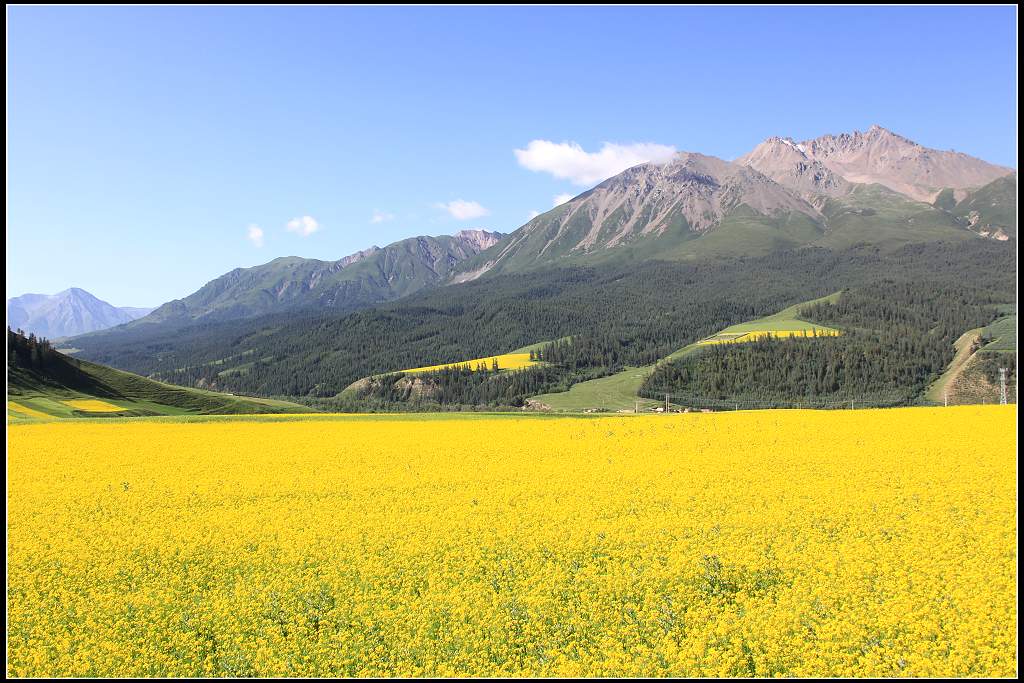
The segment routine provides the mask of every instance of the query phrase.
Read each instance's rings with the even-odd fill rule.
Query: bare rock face
[[[717,197],[722,187],[711,166],[720,167],[710,159],[704,160],[694,155],[688,155],[676,162],[663,165],[648,163],[633,167],[614,177],[603,182],[590,191],[568,203],[566,212],[561,220],[561,235],[569,224],[582,218],[592,227],[573,248],[589,250],[599,245],[599,236],[603,236],[608,246],[614,246],[634,232],[641,234],[657,233],[666,229],[674,214],[682,214],[694,230],[705,230],[718,220]],[[612,216],[621,217],[614,225],[610,220]]]
[[[848,193],[853,185],[820,161],[809,156],[806,146],[789,138],[771,137],[760,144],[748,154],[736,160],[738,164],[751,167],[770,177],[777,182],[798,192],[805,196],[820,194],[838,196]]]
[[[770,138],[739,159],[737,163],[755,168],[784,185],[800,192],[814,192],[831,195],[840,195],[848,191],[850,183],[868,184],[876,183],[917,200],[930,203],[943,188],[965,189],[979,187],[1013,171],[959,152],[930,149],[874,124],[868,131],[826,135],[810,140],[795,142],[788,138]]]
[[[367,249],[356,252],[341,259],[335,262],[337,269],[343,268],[347,266],[358,262],[380,251],[380,248],[375,245]]]
[[[502,233],[494,232],[478,229],[468,229],[460,231],[454,235],[455,239],[464,244],[471,252],[476,253],[483,251],[497,243],[504,236]]]
[[[765,216],[801,213],[815,220],[820,216],[814,206],[755,169],[701,154],[683,152],[666,163],[644,163],[628,169],[526,224],[503,242],[500,252],[487,262],[462,273],[457,282],[475,278],[502,262],[536,263],[546,260],[590,254],[673,232],[698,235],[712,230],[731,212],[741,209]]]
[[[684,152],[678,154],[667,164],[646,163],[632,168],[602,183],[589,192],[570,202],[566,222],[582,211],[595,226],[579,245],[584,249],[600,243],[599,235],[608,233],[608,219],[618,214],[623,218],[606,240],[606,246],[614,246],[634,234],[657,234],[665,231],[676,217],[682,216],[692,231],[703,232],[717,225],[725,214],[743,204],[760,214],[797,211],[813,216],[817,213],[811,206],[756,170],[703,154]]]

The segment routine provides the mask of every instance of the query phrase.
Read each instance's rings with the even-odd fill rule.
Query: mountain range
[[[253,268],[238,268],[208,283],[187,297],[164,304],[135,324],[164,323],[182,323],[200,320],[210,321],[242,318],[297,309],[318,309],[337,313],[400,298],[447,279],[459,263],[498,243],[504,234],[482,230],[464,230],[452,235],[412,237],[382,247],[373,246],[335,261],[325,261],[295,257],[283,257]]]
[[[518,271],[550,266],[652,258],[685,259],[713,256],[753,256],[804,246],[840,248],[863,242],[892,247],[912,242],[957,241],[978,235],[999,238],[999,231],[979,229],[961,208],[998,194],[996,209],[1003,220],[1002,234],[1016,234],[1015,222],[1006,220],[1016,209],[1016,176],[1013,170],[956,152],[930,149],[874,125],[867,131],[824,136],[802,142],[771,136],[747,154],[732,162],[692,152],[680,152],[666,163],[647,163],[632,167],[534,219],[484,253],[460,265],[453,281],[464,282],[488,273]],[[981,203],[991,213],[992,203],[985,199]],[[941,198],[953,201],[943,206],[935,204]]]
[[[666,163],[644,163],[628,169],[534,219],[508,235],[477,229],[436,237],[420,236],[369,248],[332,262],[287,256],[256,267],[236,269],[217,278],[182,299],[167,302],[130,326],[157,324],[177,326],[197,321],[214,322],[299,310],[317,310],[338,314],[399,299],[427,288],[470,281],[483,276],[563,266],[637,262],[648,259],[688,260],[697,258],[761,256],[783,250],[815,246],[837,250],[864,243],[892,249],[908,243],[964,240],[979,236],[1002,240],[1016,235],[1016,175],[1014,171],[958,152],[929,149],[876,125],[867,131],[827,135],[801,142],[773,136],[733,162],[694,152],[680,152]]]
[[[929,149],[878,127],[803,141],[773,136],[733,162],[693,152],[680,152],[665,163],[642,163],[611,177],[506,235],[474,229],[449,236],[412,238],[331,261],[289,257],[230,272],[128,324],[74,338],[81,357],[188,386],[283,396],[332,396],[353,381],[373,373],[476,357],[550,339],[573,338],[581,356],[573,373],[545,381],[560,386],[630,364],[646,365],[699,335],[843,289],[897,277],[919,283],[934,278],[926,293],[963,282],[976,289],[961,295],[983,299],[986,286],[1003,292],[1015,272],[1016,172],[960,153]]]
[[[7,299],[7,318],[9,327],[53,339],[77,335],[108,328],[135,320],[150,313],[153,308],[116,307],[79,288],[71,288],[53,295],[29,294]]]

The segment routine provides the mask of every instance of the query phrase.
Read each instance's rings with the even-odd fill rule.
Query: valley
[[[868,405],[932,401],[949,381],[959,335],[939,305],[944,296],[956,301],[961,321],[986,326],[1000,305],[1014,313],[1016,172],[963,154],[929,149],[878,126],[801,142],[773,136],[734,162],[684,151],[663,162],[638,164],[541,214],[508,235],[477,229],[371,247],[332,262],[286,256],[252,268],[237,269],[133,321],[61,340],[74,356],[161,382],[208,392],[286,401],[318,410],[366,411],[545,407],[557,410],[628,410],[666,393],[721,402],[782,405],[797,401],[831,401],[855,394]],[[725,390],[720,375],[779,354],[778,363],[799,363],[792,386],[771,390],[763,379]],[[864,309],[846,326],[797,318],[797,309],[837,304],[837,289]],[[850,353],[868,353],[870,370],[846,371]],[[809,336],[817,351],[798,340],[783,345],[784,338]],[[891,335],[890,322],[902,325],[902,335]],[[708,384],[691,384],[698,371]]]

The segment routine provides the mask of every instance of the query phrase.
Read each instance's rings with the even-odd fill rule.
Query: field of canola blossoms
[[[404,370],[400,372],[409,373],[414,373],[435,371],[447,368],[466,368],[476,371],[481,364],[490,370],[494,361],[498,362],[498,368],[502,370],[520,369],[536,365],[537,361],[530,359],[530,352],[525,353],[512,353],[486,357],[463,361],[430,366],[426,366]]]
[[[774,411],[638,417],[566,418],[355,417],[285,421],[278,418],[184,422],[139,421],[26,424],[9,426],[8,675],[386,675],[477,674],[903,676],[1016,674],[1016,521],[1015,406],[977,407],[848,411]]]
[[[117,412],[123,410],[121,407],[98,399],[76,399],[63,401],[63,403],[77,410],[85,412]]]
[[[823,327],[816,327],[812,329],[778,330],[761,330],[732,333],[723,332],[695,343],[699,346],[729,343],[743,343],[750,342],[767,337],[777,338],[802,337],[808,338],[819,337],[833,337],[842,334],[839,330]]]

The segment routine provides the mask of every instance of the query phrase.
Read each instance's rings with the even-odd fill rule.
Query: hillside
[[[7,300],[7,323],[10,327],[50,338],[60,338],[108,328],[129,322],[147,314],[153,309],[128,307],[116,307],[79,288],[71,288],[53,295],[27,294]]]
[[[8,416],[17,418],[64,417],[107,417],[204,414],[241,414],[311,412],[308,407],[285,401],[243,397],[175,386],[86,361],[71,358],[52,349],[47,342],[25,337],[8,330],[7,382]]]
[[[135,323],[133,327],[164,323],[179,325],[190,322],[235,319],[305,308],[325,311],[342,312],[403,297],[446,279],[457,264],[493,245],[503,235],[481,230],[465,230],[453,235],[415,237],[399,241],[382,248],[374,246],[336,261],[325,261],[295,257],[282,257],[257,267],[236,269],[208,283],[187,297],[166,303]]]
[[[532,405],[539,408],[575,412],[590,410],[625,412],[655,408],[663,404],[659,401],[639,395],[648,377],[655,371],[656,363],[642,367],[628,367],[615,374],[574,384],[568,391],[544,394],[533,397]],[[717,338],[738,336],[761,332],[813,334],[818,330],[828,329],[800,319],[800,310],[818,303],[837,300],[839,292],[828,296],[793,305],[773,314],[727,327],[710,336],[705,340],[695,342],[673,352],[657,363],[671,362],[685,357],[699,350],[704,344]]]
[[[658,365],[639,392],[644,396],[659,397],[669,393],[675,402],[703,405],[743,404],[760,407],[899,405],[934,400],[926,390],[948,369],[963,363],[954,353],[965,344],[963,330],[986,324],[1003,307],[991,291],[969,281],[896,281],[889,278],[843,291],[837,298],[800,307],[801,318],[841,330],[842,334],[814,339],[759,339],[749,343],[711,346],[668,363]],[[1000,297],[1004,302],[1013,296],[1008,290]]]
[[[260,266],[236,269],[214,280],[187,297],[167,303],[140,321],[77,338],[73,344],[89,357],[130,369],[167,368],[153,360],[170,352],[180,360],[173,370],[210,363],[225,364],[214,378],[208,372],[190,370],[185,382],[202,380],[212,387],[228,386],[222,373],[236,365],[247,371],[253,362],[277,362],[281,354],[265,354],[236,363],[249,349],[239,347],[238,340],[257,329],[274,336],[294,318],[328,318],[414,296],[425,290],[510,274],[593,267],[605,270],[636,269],[654,260],[693,262],[767,257],[794,250],[821,247],[837,253],[866,244],[893,253],[910,244],[967,242],[982,234],[999,239],[1015,236],[1016,176],[1004,168],[955,153],[930,150],[878,127],[867,132],[827,136],[800,144],[786,138],[771,138],[735,163],[696,153],[679,153],[667,163],[634,166],[532,220],[507,236],[473,229],[451,236],[410,238],[382,248],[373,247],[333,262],[287,256]],[[895,178],[920,183],[925,177],[947,185],[929,205],[895,189]],[[181,339],[187,337],[204,350],[183,356]],[[1000,176],[981,189],[964,189],[972,183],[991,176]],[[305,393],[307,382],[288,382],[290,389]]]
[[[970,192],[949,210],[962,225],[982,236],[1003,241],[1017,237],[1017,173],[1012,173]]]
[[[932,402],[953,405],[985,403],[997,403],[1001,400],[1000,369],[1006,369],[1007,398],[1010,403],[1016,403],[1017,373],[1016,361],[1017,353],[1016,333],[1017,315],[1011,314],[1000,317],[987,326],[969,330],[956,342],[957,354],[944,373],[928,390],[928,397]]]

